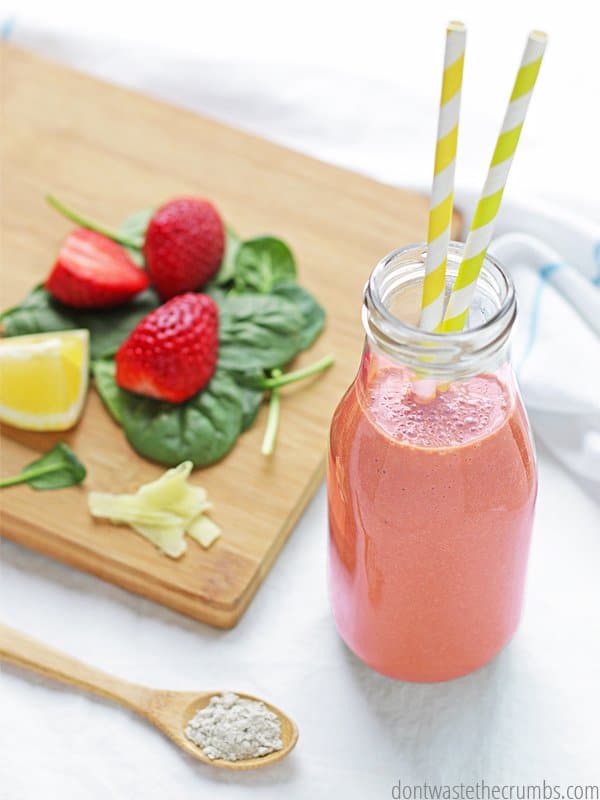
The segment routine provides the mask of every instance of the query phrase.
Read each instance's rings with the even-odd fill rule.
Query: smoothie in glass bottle
[[[492,258],[486,258],[468,328],[460,334],[432,335],[408,324],[417,320],[424,258],[423,246],[393,252],[377,266],[366,289],[363,317],[367,334],[365,349],[357,377],[338,406],[332,421],[328,481],[330,539],[329,572],[331,601],[338,630],[350,648],[371,667],[393,678],[416,681],[437,681],[461,676],[485,664],[507,643],[515,631],[520,617],[537,485],[535,461],[528,424],[508,358],[508,337],[516,313],[513,285]],[[424,363],[428,380],[436,387],[432,396],[424,397],[418,386]],[[447,278],[453,279],[460,256],[460,246],[451,246]]]

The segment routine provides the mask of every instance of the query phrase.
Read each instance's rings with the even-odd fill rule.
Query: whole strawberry
[[[218,309],[212,298],[208,295],[196,293],[188,293],[175,297],[146,316],[137,326],[121,346],[116,355],[116,381],[119,386],[130,391],[175,403],[183,402],[204,387],[210,380],[216,368],[218,349]]]
[[[195,290],[203,286],[216,274],[222,261],[225,247],[225,232],[223,222],[213,205],[204,199],[189,197],[180,197],[172,200],[158,209],[151,219],[146,232],[143,253],[147,268],[161,299],[167,299],[187,291]]]
[[[114,306],[126,302],[149,285],[148,275],[133,263],[123,248],[102,234],[83,228],[79,228],[72,231],[64,240],[53,268],[45,282],[45,287],[53,296],[64,304],[78,308],[98,308]]]

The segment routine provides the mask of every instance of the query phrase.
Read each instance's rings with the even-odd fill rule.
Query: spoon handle
[[[46,676],[110,699],[141,713],[143,713],[152,693],[150,689],[118,679],[54,649],[7,626],[0,624],[0,660],[40,673]]]

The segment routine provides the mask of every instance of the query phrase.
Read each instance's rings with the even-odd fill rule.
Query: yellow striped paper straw
[[[547,43],[547,34],[534,30],[529,35],[499,137],[497,141],[484,187],[473,218],[465,246],[462,260],[451,293],[441,329],[445,332],[458,331],[463,329],[475,291],[478,277],[490,242],[508,175]]]
[[[430,205],[427,242],[428,246],[423,287],[420,327],[429,330],[435,330],[442,320],[444,309],[447,254],[451,227],[458,128],[466,35],[465,26],[459,22],[450,22],[447,28],[444,67],[438,123],[434,172]]]

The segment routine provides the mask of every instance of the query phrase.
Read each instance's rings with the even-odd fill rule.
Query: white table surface
[[[323,488],[318,492],[240,624],[229,632],[215,630],[7,542],[1,544],[0,612],[3,620],[90,663],[128,679],[166,688],[237,689],[264,696],[290,713],[300,725],[300,742],[290,759],[268,770],[230,775],[192,761],[142,721],[118,707],[9,667],[1,675],[0,797],[15,800],[34,798],[178,798],[388,798],[395,782],[464,783],[483,779],[488,783],[550,782],[559,784],[600,783],[600,579],[600,530],[598,506],[544,449],[539,451],[540,490],[524,618],[515,640],[491,665],[461,680],[437,685],[400,684],[372,673],[348,652],[337,637],[329,611],[325,578],[326,506]],[[285,22],[272,2],[270,22],[243,36],[244,19],[226,35],[230,1],[212,8],[205,31],[197,8],[195,27],[176,15],[146,14],[144,26],[128,28],[131,6],[122,6],[119,26],[112,0],[95,9],[58,2],[49,7],[23,0],[12,36],[25,46],[223,118],[381,178],[416,184],[429,169],[434,119],[427,101],[427,78],[382,82],[400,13],[375,1],[369,19],[306,5],[284,28],[297,36],[275,35],[273,25]],[[531,3],[516,26],[520,4],[510,0],[491,22],[477,5],[458,1],[450,13],[472,22],[473,60],[489,58],[511,72],[528,25],[548,26],[559,57],[547,67],[560,92],[541,87],[509,192],[563,202],[573,211],[597,214],[595,110],[587,90],[600,89],[600,76],[589,70],[586,91],[580,86],[593,25],[552,4]],[[464,184],[484,169],[510,77],[506,77],[498,99],[477,116],[472,109],[484,77],[473,69],[469,78],[470,106],[464,121],[471,126],[463,156]],[[406,113],[401,126],[374,129],[349,112],[356,85],[362,86],[367,118],[393,90],[432,132],[424,143]],[[411,16],[412,54],[450,10],[437,2]],[[278,110],[260,103],[260,90],[268,80],[290,92]],[[565,149],[565,109],[573,115],[579,109],[576,146]],[[493,35],[519,28],[508,59]],[[319,135],[326,112],[335,114],[337,138]],[[339,82],[340,52],[355,75],[353,84]],[[561,147],[556,180],[548,171],[548,153]],[[132,55],[122,48],[127,34],[142,42]],[[314,97],[313,120],[294,114]],[[398,161],[383,175],[390,158],[392,137],[397,140]],[[366,53],[350,45],[364,28]],[[177,32],[178,53],[166,60],[165,53]],[[260,64],[249,78],[244,65],[253,55]],[[440,53],[430,75],[437,88]],[[311,67],[300,66],[309,43]],[[339,108],[326,108],[334,88]],[[479,135],[485,142],[470,158]],[[161,33],[162,60],[156,65]],[[178,1],[168,7],[182,13]],[[373,44],[376,31],[383,47]]]

